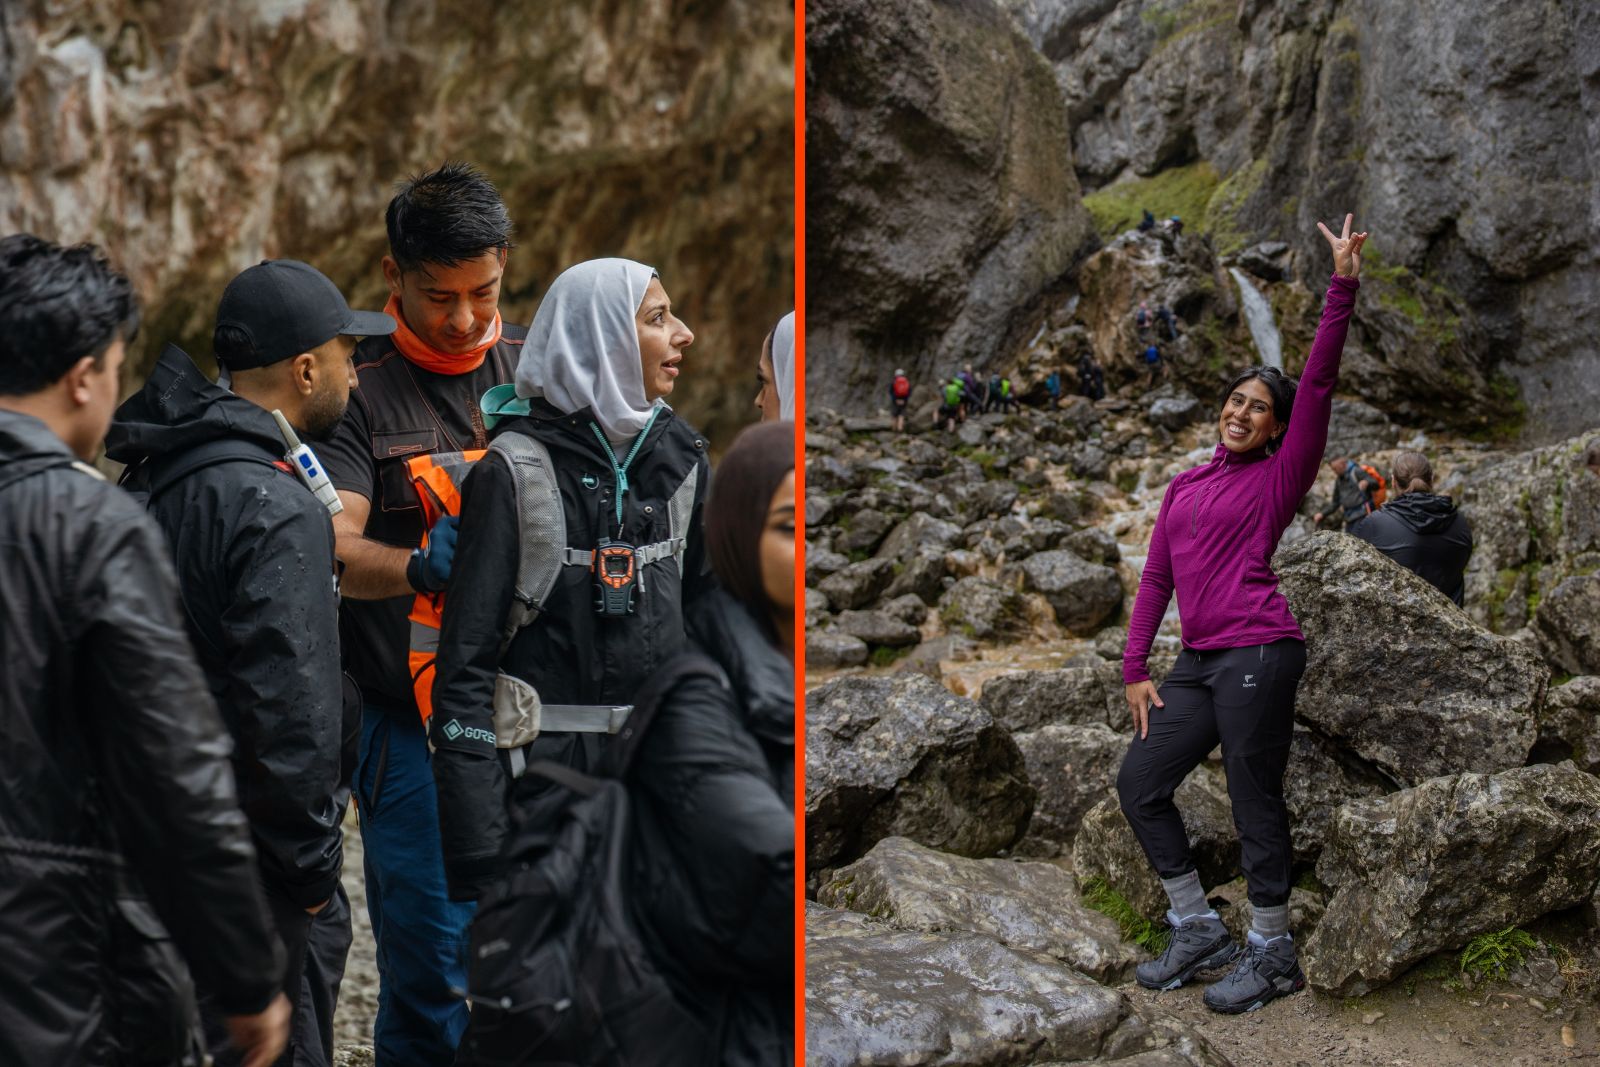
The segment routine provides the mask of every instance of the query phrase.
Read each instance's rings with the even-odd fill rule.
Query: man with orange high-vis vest
[[[390,252],[381,263],[392,294],[385,310],[399,322],[395,334],[362,342],[354,357],[358,385],[342,424],[320,456],[346,510],[334,520],[342,588],[341,635],[346,668],[363,692],[363,718],[355,785],[365,856],[366,890],[381,982],[374,1040],[377,1065],[450,1065],[469,1014],[456,990],[464,987],[467,929],[474,906],[448,900],[443,868],[436,799],[424,725],[411,674],[412,614],[425,610],[448,585],[455,540],[455,517],[430,515],[423,507],[412,471],[427,468],[426,457],[469,452],[488,444],[478,401],[490,387],[511,381],[526,329],[501,322],[498,297],[513,230],[505,205],[489,180],[466,164],[450,163],[402,183],[386,214]]]

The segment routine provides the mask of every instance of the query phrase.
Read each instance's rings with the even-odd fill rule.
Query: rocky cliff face
[[[808,404],[825,407],[864,406],[878,399],[897,363],[925,387],[969,360],[980,369],[1015,346],[1027,318],[1095,241],[1089,218],[1079,201],[1063,105],[1045,62],[989,0],[923,0],[889,5],[863,0],[815,0],[807,5],[807,298]]]
[[[1266,238],[1294,244],[1294,273],[1318,291],[1326,257],[1314,225],[1351,211],[1374,236],[1364,281],[1372,290],[1364,327],[1387,366],[1442,349],[1457,366],[1457,399],[1488,414],[1488,424],[1519,424],[1531,442],[1554,440],[1594,425],[1600,392],[1600,351],[1589,323],[1600,292],[1600,9],[1578,0],[1531,5],[1512,0],[1480,0],[1469,7],[1438,0],[1396,5],[1378,0],[1310,0],[1291,4],[1246,0],[1002,0],[1018,25],[1054,66],[1072,135],[1075,172],[1086,191],[1136,197],[1162,216],[1184,204],[1187,225],[1210,231],[1225,254]],[[1525,424],[1516,409],[1518,393],[1528,409]]]
[[[747,420],[761,339],[792,303],[793,233],[792,7],[766,0],[713,0],[709,3],[630,1],[600,6],[522,2],[485,5],[456,0],[286,0],[254,4],[98,0],[85,4],[8,3],[0,7],[0,229],[103,244],[135,281],[148,311],[140,349],[146,362],[169,339],[205,354],[219,291],[235,272],[266,256],[300,257],[324,269],[354,301],[381,302],[385,288],[377,264],[386,247],[382,218],[394,181],[453,157],[476,162],[498,183],[519,229],[501,309],[510,321],[529,322],[543,289],[566,264],[597,255],[626,255],[656,265],[682,316],[698,334],[675,406],[716,438]]]

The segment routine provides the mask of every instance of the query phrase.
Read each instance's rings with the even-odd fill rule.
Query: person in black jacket
[[[305,263],[279,259],[248,268],[228,285],[219,304],[213,348],[233,391],[212,384],[179,348],[168,345],[145,387],[120,407],[108,438],[108,457],[129,465],[123,485],[148,496],[148,509],[171,543],[191,638],[234,745],[233,764],[276,928],[286,948],[285,991],[298,1002],[311,917],[329,902],[338,886],[342,862],[341,752],[344,733],[332,524],[329,512],[284,459],[289,447],[271,412],[278,409],[302,438],[324,440],[343,416],[353,381],[350,357],[359,336],[392,332],[396,322],[386,314],[351,311],[334,283]]]
[[[0,663],[0,824],[0,1063],[38,1065],[175,1064],[192,1050],[192,991],[183,961],[228,1017],[227,1030],[251,1067],[275,1060],[285,1041],[290,1007],[280,991],[283,960],[262,901],[247,823],[236,798],[227,736],[182,624],[168,548],[153,520],[87,463],[97,453],[116,405],[120,366],[139,317],[130,284],[88,246],[64,249],[26,234],[0,239],[0,544]]]
[[[1449,497],[1433,494],[1433,473],[1426,457],[1416,452],[1400,452],[1394,460],[1393,481],[1400,495],[1352,526],[1347,532],[1368,542],[1391,559],[1418,574],[1460,606],[1464,603],[1464,573],[1472,552],[1473,538],[1470,526]]]
[[[718,662],[730,684],[723,687],[704,677],[688,678],[667,695],[640,747],[630,778],[641,823],[636,837],[638,878],[655,880],[640,887],[647,942],[681,1002],[702,1013],[723,1038],[717,1058],[704,1061],[727,1066],[793,1063],[794,945],[794,568],[794,423],[780,422],[748,428],[738,436],[718,467],[715,487],[706,506],[706,547],[720,585],[690,607],[687,620],[693,647]]]
[[[672,314],[670,302],[652,268],[624,259],[600,259],[570,267],[552,283],[530,328],[514,385],[490,389],[482,406],[495,438],[517,432],[542,442],[551,456],[564,515],[566,546],[576,557],[614,541],[663,554],[638,566],[631,613],[605,615],[598,609],[595,577],[586,559],[564,565],[538,619],[517,631],[501,653],[523,538],[549,537],[549,530],[520,530],[511,467],[493,452],[476,462],[462,489],[459,539],[439,637],[430,734],[446,875],[453,899],[474,900],[495,876],[506,831],[508,786],[526,760],[548,759],[586,770],[599,755],[603,733],[545,731],[524,748],[498,750],[494,714],[499,673],[535,689],[545,705],[629,706],[640,685],[685,646],[683,611],[709,584],[701,533],[702,504],[711,478],[705,439],[665,404],[694,334]]]

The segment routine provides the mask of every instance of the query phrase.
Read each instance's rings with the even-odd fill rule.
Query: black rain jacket
[[[148,509],[171,543],[188,628],[202,668],[234,743],[233,766],[265,880],[302,908],[330,899],[341,870],[343,794],[340,785],[343,703],[331,517],[282,459],[287,447],[270,413],[210,382],[178,348],[168,346],[144,388],[121,406],[108,438],[107,456],[130,465],[123,484],[136,492],[152,492]],[[220,438],[239,443],[255,458],[226,459],[183,473],[197,450]]]
[[[260,1012],[281,987],[282,953],[265,912],[246,820],[239,809],[228,759],[230,744],[183,628],[168,548],[155,524],[127,495],[73,462],[67,447],[38,419],[0,409],[0,480],[27,468],[50,466],[0,490],[0,731],[0,952],[0,1063],[49,1067],[127,1062],[118,1045],[126,1022],[145,1022],[179,976],[144,975],[130,982],[122,958],[135,938],[155,944],[169,937],[227,1014]]]
[[[514,635],[502,662],[500,644],[518,567],[519,535],[511,470],[492,455],[476,463],[463,484],[460,529],[439,637],[430,734],[447,880],[454,899],[475,899],[499,869],[499,856],[508,832],[509,777],[492,742],[492,703],[497,673],[502,670],[531,684],[547,704],[630,705],[637,690],[657,669],[685,647],[684,609],[712,583],[706,563],[701,514],[711,475],[704,436],[664,407],[628,470],[622,531],[616,527],[614,468],[591,428],[589,411],[566,414],[537,399],[530,415],[505,419],[494,433],[521,432],[542,440],[551,455],[562,499],[569,548],[592,550],[603,535],[639,546],[669,539],[668,501],[692,473],[697,480],[683,567],[670,557],[641,569],[644,592],[636,594],[634,615],[610,619],[596,614],[593,576],[581,566],[566,566],[551,592],[543,615]],[[584,771],[593,766],[605,734],[550,734],[541,735],[530,747],[528,760],[550,759]]]
[[[719,664],[732,685],[727,689],[704,677],[689,678],[670,691],[641,743],[630,777],[635,811],[633,902],[648,944],[680,1001],[714,1019],[722,1012],[720,1065],[769,1065],[793,1063],[794,943],[794,680],[792,664],[763,635],[755,619],[727,592],[716,588],[689,609],[689,629],[693,644]]]
[[[1460,606],[1464,603],[1464,573],[1473,550],[1473,538],[1469,523],[1458,511],[1450,497],[1413,491],[1399,497],[1355,524],[1348,532],[1366,541],[1396,562],[1418,574]]]

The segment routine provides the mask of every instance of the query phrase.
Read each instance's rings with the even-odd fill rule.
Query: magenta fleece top
[[[1123,659],[1124,684],[1149,680],[1146,662],[1155,635],[1174,590],[1177,595],[1183,646],[1202,651],[1246,647],[1288,638],[1305,640],[1269,565],[1278,542],[1316,478],[1326,445],[1334,386],[1359,282],[1334,274],[1312,348],[1298,386],[1289,423],[1276,452],[1268,456],[1263,448],[1236,455],[1219,442],[1211,462],[1180,473],[1168,486],[1155,525],[1131,619]]]

